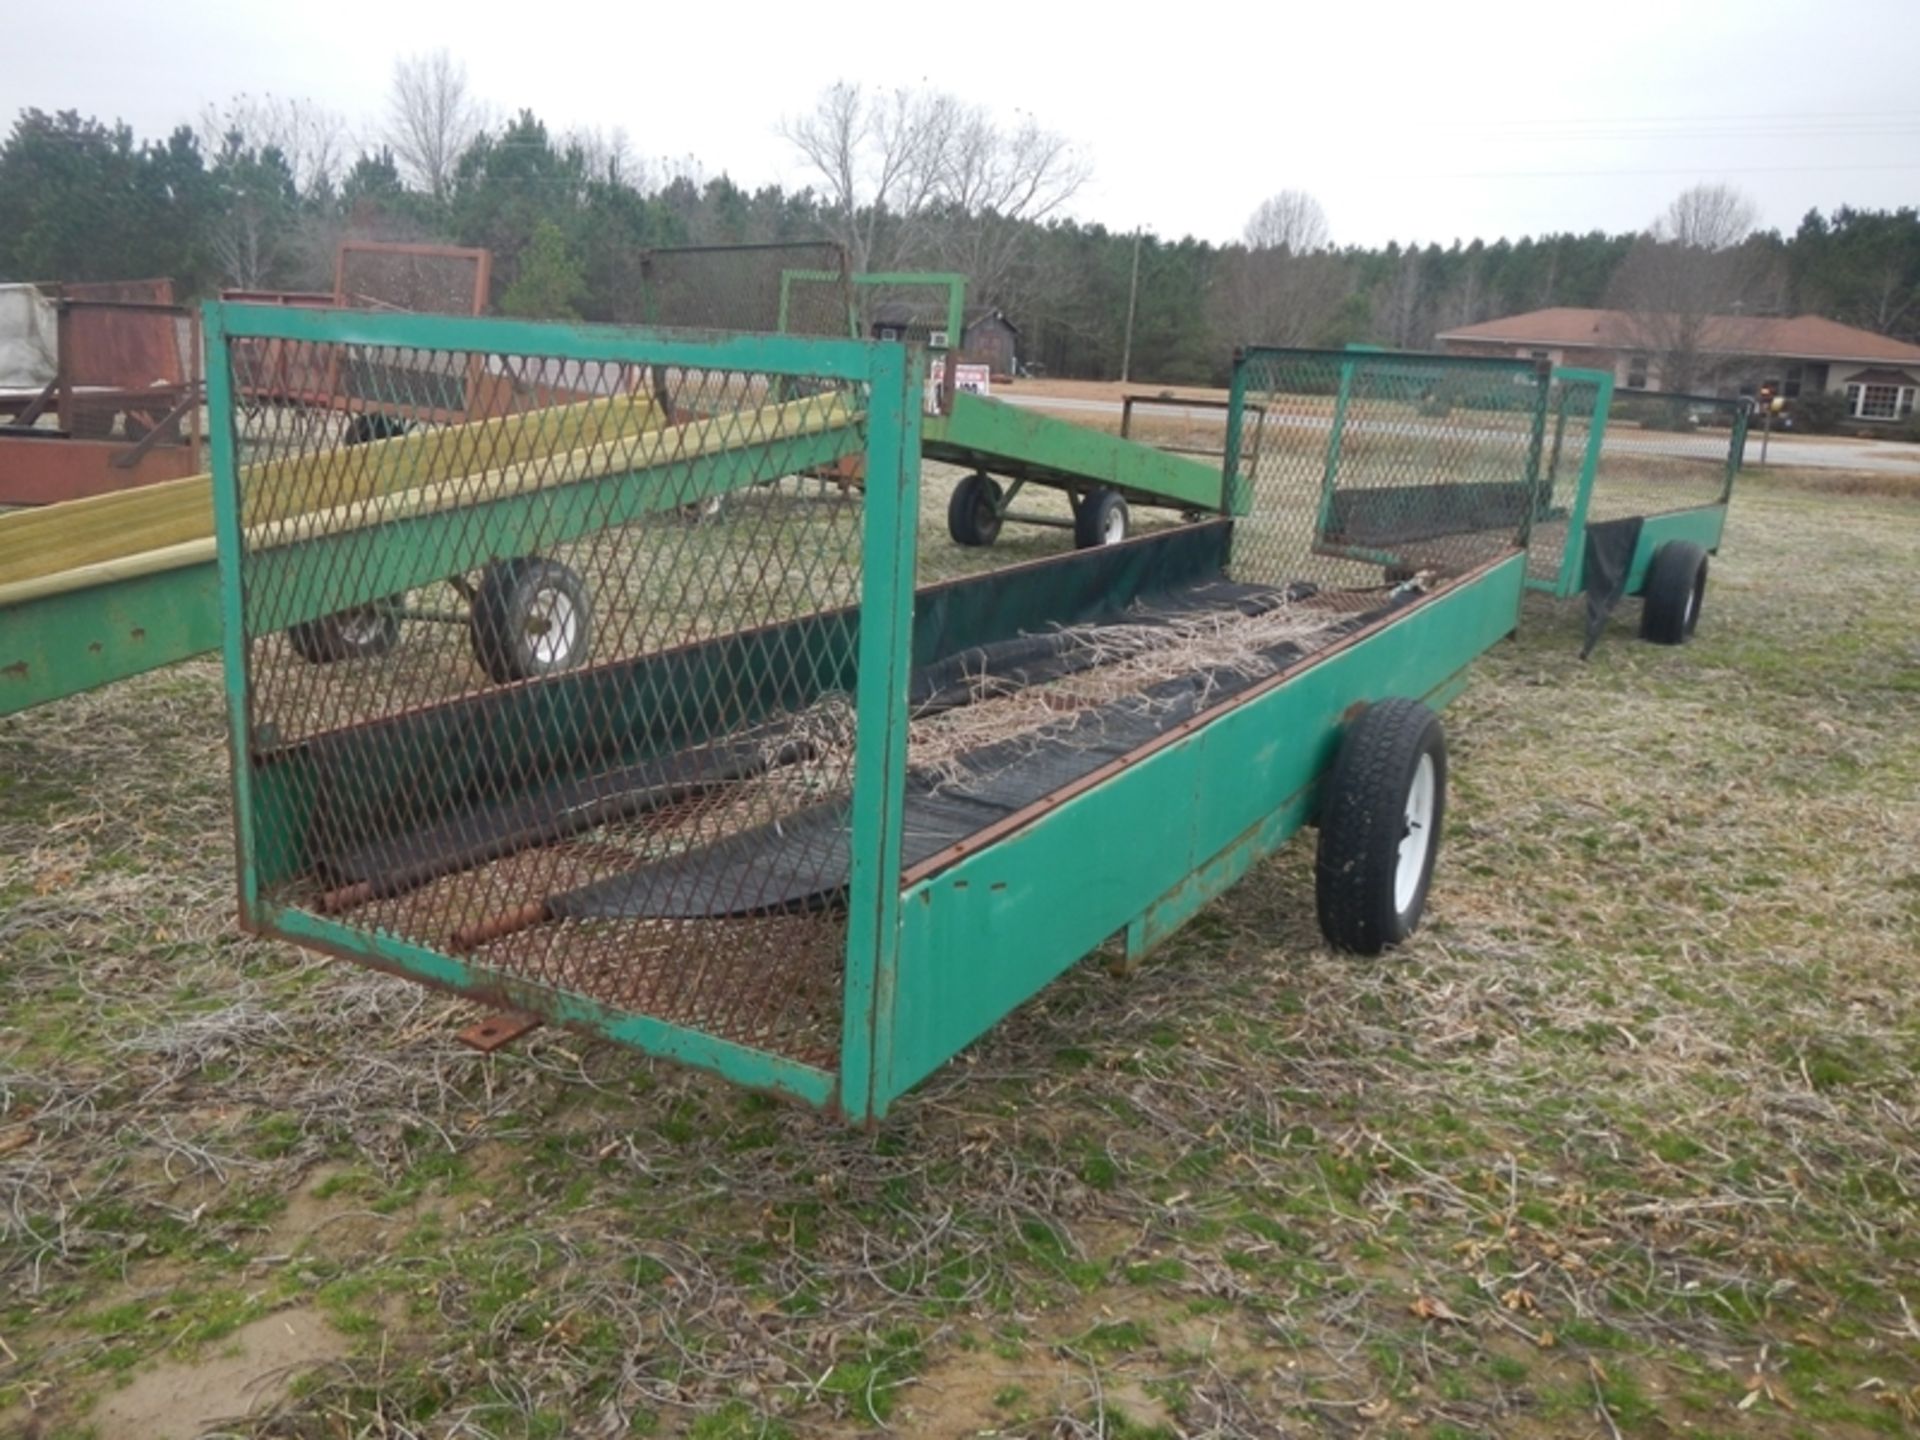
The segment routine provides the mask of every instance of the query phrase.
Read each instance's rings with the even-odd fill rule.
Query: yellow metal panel
[[[251,470],[244,483],[253,506],[247,520],[255,524],[346,505],[400,489],[453,479],[482,466],[492,469],[535,461],[562,447],[568,452],[660,426],[663,417],[651,397],[625,395],[404,435],[351,449],[314,452]],[[200,557],[194,542],[212,543],[211,477],[199,475],[138,489],[0,517],[0,604],[19,586],[95,565],[149,569],[166,562],[150,553],[167,551],[190,562]]]

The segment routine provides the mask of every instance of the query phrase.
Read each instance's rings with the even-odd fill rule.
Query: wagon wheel
[[[1348,729],[1325,785],[1316,867],[1316,900],[1323,935],[1337,948],[1371,956],[1406,941],[1421,920],[1437,854],[1445,807],[1447,752],[1440,717],[1418,701],[1394,697],[1371,706]]]
[[[1118,491],[1105,487],[1095,490],[1085,497],[1076,508],[1074,528],[1076,547],[1089,548],[1119,543],[1128,537],[1130,526],[1130,515],[1125,501]]]
[[[591,651],[592,611],[586,585],[576,572],[556,561],[533,555],[495,562],[487,567],[473,595],[469,625],[470,642],[477,660],[493,680],[502,683],[559,673],[583,664]]]
[[[1669,541],[1654,553],[1645,579],[1641,637],[1655,644],[1680,645],[1690,639],[1696,629],[1707,585],[1709,560],[1706,550],[1690,541]]]
[[[984,473],[976,472],[965,477],[956,486],[949,501],[948,514],[949,534],[956,544],[967,547],[989,547],[997,539],[1002,527],[1001,501],[1002,493],[998,484]]]
[[[302,658],[313,664],[326,664],[355,659],[374,658],[387,654],[397,642],[400,629],[400,618],[392,600],[379,604],[357,607],[293,626],[287,631],[289,643]]]
[[[352,659],[375,658],[389,653],[398,641],[403,596],[390,596],[384,601],[340,611],[289,628],[288,640],[296,652],[312,664],[328,664]],[[371,411],[353,416],[342,435],[342,446],[355,446],[404,434],[408,427],[405,420]],[[131,430],[134,418],[129,414],[128,423]]]

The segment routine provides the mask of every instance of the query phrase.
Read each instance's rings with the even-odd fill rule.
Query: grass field
[[[1875,1436],[1920,1429],[1920,494],[1791,473],[1743,481],[1696,643],[1677,652],[1637,644],[1630,601],[1591,662],[1578,662],[1579,610],[1531,600],[1519,640],[1494,650],[1448,717],[1456,782],[1428,927],[1391,960],[1363,963],[1322,948],[1311,911],[1311,843],[1292,845],[1126,979],[1084,965],[950,1066],[871,1135],[559,1033],[483,1058],[452,1043],[472,1013],[406,984],[235,935],[219,671],[202,661],[0,723],[0,1435],[364,1437],[968,1435],[1063,1436]],[[1060,548],[1058,532],[1009,531],[1002,558]],[[928,496],[929,547],[943,547],[944,492]]]

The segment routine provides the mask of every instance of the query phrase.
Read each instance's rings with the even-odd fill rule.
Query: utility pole
[[[1142,229],[1137,227],[1133,251],[1123,355],[1120,380],[1123,385],[1130,381],[1131,351],[1136,311],[1142,234]]]

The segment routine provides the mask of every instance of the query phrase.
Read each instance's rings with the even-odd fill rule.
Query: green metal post
[[[897,950],[915,557],[917,531],[923,350],[887,345],[876,352],[872,372],[863,543],[864,562],[859,639],[848,924],[839,1085],[841,1111],[851,1120],[879,1119],[888,1099],[882,1087],[890,1071]]]
[[[1562,382],[1556,389],[1558,399],[1554,435],[1550,458],[1546,469],[1544,482],[1535,510],[1536,519],[1549,513],[1554,503],[1555,487],[1562,455],[1567,422],[1569,397],[1566,385]]]
[[[1244,354],[1236,358],[1232,373],[1223,461],[1222,488],[1222,507],[1229,515],[1240,516],[1250,512],[1252,483],[1242,474],[1241,459],[1244,437],[1244,415],[1247,386],[1247,371],[1251,363],[1250,357]]]
[[[1580,477],[1569,513],[1565,539],[1553,593],[1563,598],[1574,593],[1584,585],[1584,544],[1585,530],[1609,421],[1614,378],[1611,372],[1595,370],[1567,370],[1559,372],[1562,378],[1591,383],[1594,387],[1594,401]]]
[[[1321,499],[1315,532],[1325,536],[1330,526],[1346,415],[1356,366],[1353,360],[1341,362],[1339,386],[1326,453]]]
[[[1552,371],[1550,366],[1543,360],[1536,373],[1537,383],[1535,389],[1534,410],[1524,483],[1531,502],[1523,513],[1520,539],[1523,547],[1530,538],[1533,521],[1540,508],[1540,489],[1545,438],[1545,425]]]
[[[206,368],[214,520],[220,587],[221,624],[240,894],[243,915],[249,923],[257,923],[260,915],[259,874],[254,862],[258,852],[251,782],[249,719],[248,639],[244,623],[242,573],[243,520],[235,437],[231,360],[224,307],[214,301],[203,306],[202,326],[208,360]]]

